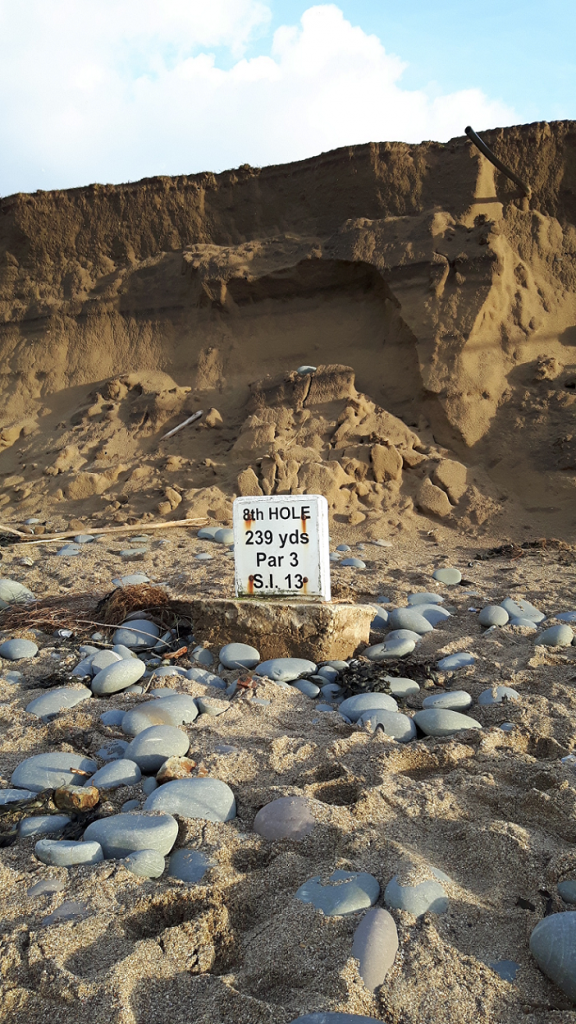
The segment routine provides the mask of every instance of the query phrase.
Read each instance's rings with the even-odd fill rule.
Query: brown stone
[[[445,491],[433,484],[429,478],[425,478],[420,487],[417,496],[416,503],[420,511],[427,515],[432,515],[443,517],[450,515],[452,511],[452,507]]]
[[[352,656],[359,646],[369,642],[370,624],[375,614],[372,606],[317,602],[246,599],[220,599],[198,598],[189,602],[196,639],[217,648],[232,642],[241,642],[254,646],[259,652],[262,660],[278,657],[303,657],[315,661],[342,659]]]
[[[238,492],[240,496],[255,496],[262,495],[262,490],[259,485],[257,476],[251,466],[241,472],[238,476],[237,481]]]
[[[435,468],[433,475],[433,482],[446,491],[451,502],[456,505],[467,489],[467,469],[463,464],[453,460],[446,459],[442,459]]]
[[[163,783],[177,779],[186,778],[190,776],[197,763],[192,759],[182,756],[172,756],[166,760],[157,773],[156,778],[159,783]]]
[[[99,790],[93,786],[88,786],[84,787],[80,786],[66,785],[55,790],[53,799],[54,803],[58,809],[69,811],[84,811],[93,808],[99,803],[100,797]]]

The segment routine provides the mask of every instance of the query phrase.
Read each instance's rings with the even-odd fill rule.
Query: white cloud
[[[277,29],[267,55],[247,59],[242,56],[253,37],[267,28],[270,9],[258,0],[89,0],[0,0],[0,102],[4,113],[0,122],[0,193],[135,179],[145,176],[213,170],[249,163],[257,166],[299,159],[336,147],[369,141],[445,139],[461,134],[469,122],[481,129],[514,121],[514,111],[474,88],[436,97],[401,88],[404,61],[386,52],[380,39],[349,23],[335,5],[309,7],[298,25]],[[235,62],[223,69],[213,53],[223,47]]]

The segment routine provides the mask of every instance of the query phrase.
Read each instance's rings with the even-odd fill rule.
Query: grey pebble
[[[529,629],[532,631],[536,631],[537,627],[536,623],[532,620],[524,617],[515,617],[510,619],[509,624],[514,627],[520,627]]]
[[[214,535],[214,541],[221,544],[226,545],[230,545],[234,543],[234,534],[233,529],[227,528],[221,528],[223,529],[218,529]]]
[[[0,600],[6,605],[18,603],[24,603],[34,599],[34,594],[26,587],[20,583],[9,578],[2,578],[0,581]]]
[[[408,603],[410,606],[427,605],[440,605],[444,602],[444,598],[440,595],[436,593],[426,592],[419,592],[408,595]]]
[[[96,864],[104,859],[102,848],[98,842],[89,842],[58,840],[45,840],[37,841],[34,851],[36,858],[45,864],[54,866],[67,867],[79,864]]]
[[[208,697],[197,697],[195,699],[198,710],[200,714],[206,714],[211,717],[216,717],[229,710],[231,704],[227,701]]]
[[[56,878],[47,878],[38,881],[27,890],[27,896],[32,897],[49,894],[50,894],[64,890],[65,885],[64,881]]]
[[[561,898],[566,902],[570,904],[576,904],[576,879],[567,879],[557,884],[557,891]]]
[[[305,679],[298,680],[294,683],[292,688],[298,690],[303,694],[310,698],[314,698],[318,696],[320,692],[320,688],[316,683]]]
[[[198,539],[207,540],[214,540],[215,535],[222,527],[203,527],[197,531],[197,535],[196,535]]]
[[[193,660],[199,665],[206,667],[208,667],[212,665],[215,659],[210,651],[202,646],[198,646],[192,653]]]
[[[121,577],[115,578],[112,581],[116,587],[120,587],[145,584],[150,582],[150,578],[144,573],[135,573],[133,574],[129,574]]]
[[[347,545],[345,544],[341,544],[336,546],[336,551],[341,552],[350,552],[351,548]]]
[[[156,624],[146,619],[132,619],[122,624],[115,632],[113,638],[114,645],[122,645],[131,649],[144,649],[152,647],[157,641],[160,635],[160,629]]]
[[[319,876],[313,877],[300,886],[294,897],[305,903],[311,903],[317,909],[323,911],[326,916],[345,915],[367,908],[375,903],[380,893],[380,886],[375,877],[365,872],[349,872],[337,870],[332,873],[327,884],[323,885]]]
[[[122,719],[121,727],[123,732],[127,735],[135,737],[153,726],[177,726],[195,721],[198,715],[198,708],[194,698],[187,694],[181,693],[159,699],[152,699],[127,712]]]
[[[459,652],[447,656],[441,659],[438,663],[438,668],[443,671],[454,671],[461,668],[470,666],[475,664],[476,659],[470,652]]]
[[[205,561],[210,560],[213,558],[212,554],[208,552],[200,552],[195,555],[196,560],[201,560]]]
[[[564,622],[576,622],[576,611],[573,610],[571,611],[560,612],[555,615],[555,618],[559,619]]]
[[[260,654],[255,648],[243,643],[231,643],[222,647],[219,654],[220,661],[226,669],[235,669],[242,668],[251,669],[256,667],[260,661]]]
[[[93,677],[94,676],[103,669],[122,660],[121,656],[112,650],[102,650],[92,657],[90,666]]]
[[[363,653],[369,660],[377,662],[392,660],[409,655],[415,649],[415,641],[410,639],[387,639],[385,642],[366,648]]]
[[[531,951],[541,969],[572,1001],[576,1003],[576,912],[569,911],[553,914],[542,919],[532,931],[529,942]]]
[[[140,801],[137,799],[130,799],[121,804],[121,812],[126,813],[136,809],[140,807]]]
[[[33,816],[21,819],[18,826],[18,837],[25,838],[31,836],[55,833],[63,830],[71,821],[70,817],[66,815],[43,815]]]
[[[259,664],[255,671],[258,676],[266,676],[272,680],[278,682],[291,682],[302,676],[316,673],[317,667],[315,663],[304,659],[296,658],[279,658],[268,660]]]
[[[419,605],[417,608],[423,618],[427,620],[433,627],[446,620],[451,617],[451,613],[448,609],[438,605],[427,606],[425,605]]]
[[[334,683],[338,677],[339,673],[339,670],[331,664],[327,664],[318,669],[317,674],[318,676],[322,676],[330,683]],[[347,663],[340,663],[347,669]]]
[[[80,534],[73,538],[75,544],[88,544],[94,542],[96,536],[88,534],[84,535]]]
[[[142,783],[142,790],[144,794],[148,796],[157,789],[159,784],[156,779],[152,776],[144,779]]]
[[[26,659],[34,657],[38,651],[38,646],[32,641],[18,638],[14,638],[6,641],[0,644],[0,657],[7,660],[14,661]]]
[[[391,693],[394,698],[398,697],[403,698],[417,693],[421,690],[419,684],[410,678],[385,676],[384,678],[388,684]]]
[[[507,611],[510,618],[515,618],[522,617],[530,619],[536,623],[540,623],[546,618],[545,614],[528,601],[520,598],[514,600],[508,597],[501,602],[501,606]]]
[[[371,907],[366,913],[355,931],[351,953],[359,962],[359,972],[367,989],[374,991],[383,983],[394,962],[399,943],[396,925],[390,913],[382,908]]]
[[[215,866],[216,862],[201,851],[181,848],[172,853],[169,860],[167,876],[178,879],[190,885],[194,885],[199,883],[209,868]]]
[[[508,612],[501,606],[489,605],[482,608],[477,619],[481,625],[486,627],[493,626],[504,626],[509,620]]]
[[[444,583],[446,585],[456,585],[460,583],[462,578],[461,572],[458,569],[450,567],[446,567],[444,568],[440,568],[434,571],[433,577],[436,581]]]
[[[500,704],[505,700],[515,701],[520,699],[520,694],[512,688],[505,686],[496,686],[482,691],[478,698],[478,703],[485,706],[490,705]]]
[[[186,754],[189,748],[190,742],[186,733],[176,727],[167,725],[160,725],[148,728],[137,734],[126,749],[126,758],[135,761],[143,772],[150,773],[157,772],[164,762],[171,756],[182,756]]]
[[[388,621],[389,625],[393,630],[402,629],[406,629],[419,635],[423,635],[433,630],[433,625],[421,614],[417,608],[398,608],[391,611],[388,616]]]
[[[129,786],[136,785],[141,779],[141,771],[137,764],[133,761],[126,758],[122,758],[110,762],[98,770],[92,778],[87,781],[86,785],[95,786],[99,789],[104,790],[110,790],[122,786]]]
[[[403,713],[380,709],[366,712],[358,719],[359,725],[368,725],[373,733],[379,726],[386,735],[404,743],[411,741],[416,737],[416,728],[411,718]]]
[[[426,880],[416,885],[401,885],[396,874],[385,888],[384,899],[388,907],[405,911],[417,917],[429,912],[440,914],[447,911],[449,903],[448,896],[438,880]]]
[[[77,783],[78,776],[69,769],[79,769],[92,775],[96,772],[97,766],[96,762],[80,755],[63,752],[50,752],[32,756],[19,764],[12,774],[11,779],[12,786],[29,790],[37,793],[46,790]]]
[[[54,911],[43,919],[41,923],[44,928],[54,924],[58,924],[69,921],[79,922],[90,916],[90,912],[85,904],[76,901],[68,900],[63,903]]]
[[[445,736],[470,729],[482,729],[481,724],[474,719],[455,711],[438,708],[428,708],[418,712],[414,716],[414,720],[417,726],[427,735],[436,737]]]
[[[339,563],[343,567],[351,567],[359,569],[365,569],[366,567],[365,562],[357,558],[353,557],[344,559]]]
[[[296,371],[299,375],[303,376],[312,374],[316,372],[317,367],[310,365],[301,365]]]
[[[321,692],[323,697],[328,701],[336,699],[342,692],[342,688],[338,685],[334,683],[327,683],[321,687]]]
[[[511,960],[502,960],[498,961],[492,962],[489,965],[501,979],[510,983],[514,982],[517,973],[520,968],[520,964]]]
[[[472,697],[466,691],[460,690],[455,690],[444,693],[434,694],[423,699],[423,709],[434,708],[439,708],[458,711],[466,711],[472,704]]]
[[[57,557],[75,557],[81,554],[81,547],[75,544],[66,544],[60,549],[55,553]]]
[[[292,796],[278,798],[260,809],[255,816],[253,828],[257,833],[270,841],[275,841],[284,839],[301,840],[311,833],[315,824],[315,819],[312,813],[310,801],[306,797]]]
[[[93,840],[100,843],[107,859],[112,858],[125,857],[138,850],[147,850],[152,849],[164,855],[168,854],[175,843],[178,833],[178,825],[175,819],[167,814],[130,814],[118,814],[92,822],[85,831],[83,840]]]
[[[218,676],[204,669],[198,667],[194,667],[186,671],[186,677],[191,680],[212,687],[222,689],[226,689],[226,683]]]
[[[123,659],[112,664],[98,672],[91,683],[93,693],[100,696],[114,693],[124,690],[133,685],[141,678],[146,670],[145,663],[138,659]]]
[[[550,627],[545,630],[535,638],[535,644],[551,647],[555,646],[566,647],[571,645],[574,639],[574,634],[569,624],[562,624]],[[2,647],[0,647],[0,655],[2,652]]]
[[[160,852],[154,849],[142,849],[129,854],[123,861],[124,866],[133,874],[139,877],[150,878],[158,878],[164,873],[165,867],[165,862],[164,855]]]
[[[57,713],[62,710],[71,708],[83,701],[92,697],[92,691],[85,687],[56,687],[36,698],[26,706],[26,711],[40,718],[47,717]]]
[[[339,707],[339,713],[354,722],[358,721],[359,718],[371,711],[380,710],[385,710],[394,712],[398,712],[398,706],[395,700],[389,695],[378,692],[369,692],[351,696],[342,702]]]
[[[37,795],[36,792],[22,789],[9,789],[0,790],[0,808],[9,806],[11,804],[24,801],[29,801],[35,799]]]
[[[233,792],[227,784],[218,779],[197,777],[186,779],[179,779],[166,783],[148,797],[144,805],[144,811],[165,811],[171,814],[177,814],[187,818],[193,818],[216,822],[226,822],[236,817],[236,804]]]
[[[120,725],[125,714],[124,710],[118,709],[111,709],[99,717],[102,723],[108,726],[115,726]]]

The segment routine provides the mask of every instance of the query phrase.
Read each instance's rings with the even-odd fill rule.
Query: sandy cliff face
[[[249,491],[324,489],[342,523],[366,522],[378,534],[383,518],[425,514],[473,529],[496,518],[508,527],[564,534],[573,531],[576,470],[576,124],[563,122],[493,131],[485,139],[533,188],[530,203],[463,138],[447,144],[386,144],[349,148],[291,165],[88,188],[8,197],[0,203],[0,481],[4,516],[17,517],[39,511],[111,516],[205,512],[225,520],[233,494]],[[161,434],[198,408],[215,411],[207,419],[162,443]],[[305,383],[291,373],[301,362],[327,368]]]

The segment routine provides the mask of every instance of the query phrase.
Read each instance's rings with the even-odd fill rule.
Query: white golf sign
[[[321,495],[283,495],[276,496],[243,497],[234,500],[233,517],[235,565],[235,588],[237,597],[318,597],[326,601],[330,600],[329,524],[327,500]]]

